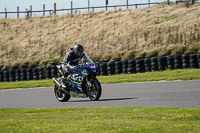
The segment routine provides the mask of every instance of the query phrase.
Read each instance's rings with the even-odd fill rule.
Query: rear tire
[[[54,88],[54,93],[57,100],[61,102],[67,102],[71,97],[72,96],[66,93],[60,89],[59,90],[58,86],[55,85]]]
[[[91,88],[87,90],[87,94],[91,101],[95,101],[99,100],[100,96],[101,96],[102,90],[100,82],[96,79],[95,78],[92,82],[92,84]]]

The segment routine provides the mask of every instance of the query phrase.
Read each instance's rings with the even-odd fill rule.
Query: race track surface
[[[43,88],[19,89],[7,90],[0,90],[0,108],[55,108],[78,107],[186,107],[197,108],[200,104],[200,81],[198,80],[196,81],[184,81],[162,82],[156,82],[138,83],[116,84],[102,85],[103,92],[101,97],[99,101],[90,101],[89,98],[72,98],[67,102],[61,102],[57,101],[54,95],[53,87]]]

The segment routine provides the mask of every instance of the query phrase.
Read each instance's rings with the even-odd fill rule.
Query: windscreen
[[[83,63],[88,64],[86,65],[91,65],[92,66],[96,64],[90,59],[88,55],[85,55],[82,59]]]

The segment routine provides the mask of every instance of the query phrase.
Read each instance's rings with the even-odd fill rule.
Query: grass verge
[[[158,72],[141,73],[133,74],[124,74],[109,76],[99,76],[98,78],[102,85],[103,84],[107,84],[122,83],[139,82],[158,81],[164,80],[168,81],[179,80],[196,80],[200,79],[200,69],[181,69],[179,70],[168,70],[160,72],[156,71]],[[51,79],[47,80],[30,81],[12,82],[0,82],[0,90],[5,89],[25,88],[46,87],[50,87],[54,85]]]
[[[71,132],[81,132],[83,133],[94,132],[151,132],[199,132],[200,126],[200,112],[199,114],[200,108],[140,108],[126,107],[124,108],[119,107],[115,108],[66,108],[46,109],[38,108],[16,109],[0,109],[0,131],[3,132]]]

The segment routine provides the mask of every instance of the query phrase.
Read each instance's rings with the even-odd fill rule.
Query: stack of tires
[[[191,54],[190,57],[190,68],[192,69],[194,69],[198,68],[198,62],[197,55],[195,54]]]
[[[15,72],[15,81],[21,81],[21,70],[20,69],[16,69]]]
[[[121,74],[122,72],[122,61],[116,61],[115,64],[115,74]]]
[[[9,82],[9,71],[6,69],[4,69],[3,74],[4,78],[4,82]]]
[[[200,69],[200,53],[197,53],[198,65]]]
[[[15,70],[18,68],[15,66],[10,66],[9,69],[9,81],[12,82],[16,81],[15,72]]]
[[[135,60],[136,68],[136,72],[138,73],[145,72],[145,66],[143,57],[139,57],[135,58],[136,62]]]
[[[44,68],[39,68],[39,80],[41,80],[45,78],[44,73]]]
[[[5,81],[3,79],[3,72],[4,71],[0,70],[0,82],[1,82]]]
[[[146,72],[151,72],[151,58],[147,57],[144,59],[145,69]]]
[[[114,75],[115,73],[115,61],[110,61],[107,63],[107,67],[108,75]]]
[[[26,81],[27,79],[27,69],[24,67],[22,67],[21,71],[20,74],[21,72],[20,78],[21,76],[21,81]]]
[[[47,66],[46,69],[46,74],[45,72],[46,78],[46,79],[50,79],[51,77],[51,66]]]
[[[126,59],[121,60],[122,62],[122,73],[126,74],[127,73],[128,65],[128,60]]]
[[[151,60],[151,69],[154,73],[154,71],[158,71],[158,61],[157,57],[152,57]]]
[[[33,80],[39,80],[39,69],[38,68],[34,68],[33,71]]]
[[[52,63],[51,66],[51,77],[57,77],[57,68],[55,63]]]
[[[134,59],[130,59],[129,61],[128,59],[128,65],[127,72],[128,74],[135,73],[136,73],[135,60]]]
[[[174,65],[175,69],[182,69],[182,55],[181,54],[177,54],[175,55],[174,56]]]
[[[186,53],[182,55],[182,65],[183,69],[191,68],[190,67],[190,54]]]
[[[164,71],[167,67],[167,57],[165,56],[159,56],[158,59],[158,67],[159,71]]]
[[[167,56],[167,65],[168,69],[174,70],[174,56]]]
[[[28,81],[33,80],[33,70],[34,66],[33,65],[29,65],[27,69],[27,79]]]
[[[99,77],[100,75],[100,63],[99,62],[95,62],[98,67],[97,74]]]
[[[108,75],[107,66],[107,62],[100,62],[100,75],[104,76],[107,75]]]

